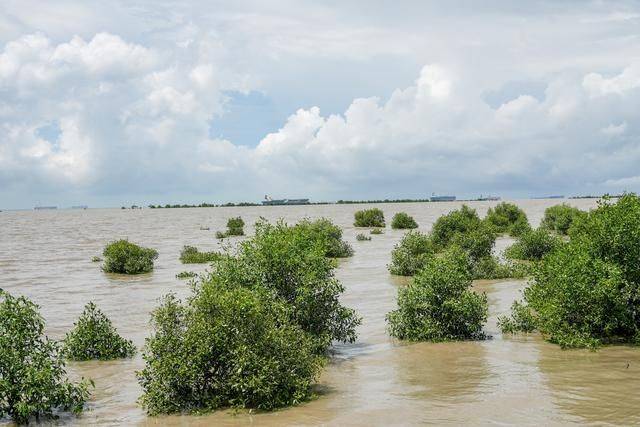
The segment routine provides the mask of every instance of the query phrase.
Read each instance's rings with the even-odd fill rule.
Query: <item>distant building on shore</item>
[[[447,202],[454,201],[456,200],[456,196],[448,195],[441,195],[439,196],[433,195],[429,198],[431,202]]]

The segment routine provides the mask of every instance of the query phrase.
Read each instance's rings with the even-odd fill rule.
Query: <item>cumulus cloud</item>
[[[640,151],[640,68],[637,58],[640,41],[634,34],[640,11],[626,3],[576,5],[541,2],[516,8],[492,7],[472,11],[452,5],[409,1],[402,10],[387,5],[363,14],[357,3],[336,6],[291,1],[278,8],[261,3],[161,2],[116,2],[116,7],[106,8],[99,3],[68,4],[76,18],[62,26],[60,16],[49,3],[39,5],[37,13],[29,14],[30,0],[8,1],[0,18],[0,94],[0,196],[24,207],[46,194],[50,201],[69,200],[68,193],[107,204],[126,196],[138,202],[251,199],[266,194],[332,199],[354,197],[422,197],[433,192],[452,192],[462,196],[492,193],[519,196],[535,194],[615,192],[616,185],[635,190]],[[211,136],[211,126],[225,114],[228,91],[247,93],[256,90],[268,98],[283,120],[248,147],[223,135]],[[486,93],[501,94],[488,106]],[[250,117],[243,125],[254,126]]]

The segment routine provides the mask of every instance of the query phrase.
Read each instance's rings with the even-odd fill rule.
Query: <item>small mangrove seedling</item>
[[[384,234],[384,231],[380,228],[375,228],[370,231],[370,234],[375,235],[379,235]]]
[[[129,275],[151,272],[154,267],[154,260],[159,256],[156,250],[139,246],[126,240],[119,240],[110,243],[106,246],[103,252],[104,260],[103,271],[110,273],[131,274]]]
[[[111,321],[93,302],[89,302],[85,307],[83,312],[71,331],[67,333],[63,341],[63,349],[65,354],[69,359],[78,361],[93,360],[109,360],[121,358],[128,358],[134,356],[136,352],[136,348],[132,341],[124,338],[118,334]]]
[[[404,212],[399,212],[394,215],[391,225],[392,229],[413,229],[418,228],[418,225],[414,218]]]
[[[227,229],[225,232],[219,231],[216,232],[216,238],[221,239],[232,236],[244,236],[244,227],[245,223],[241,217],[236,217],[228,219],[227,224]]]
[[[102,258],[98,256],[93,256],[91,260],[91,261],[95,263],[97,262],[101,262],[102,260]]]
[[[355,218],[354,226],[359,227],[385,227],[385,222],[384,215],[383,211],[377,208],[373,208],[371,209],[357,211],[354,216]]]
[[[356,240],[359,241],[370,241],[373,239],[369,236],[365,236],[367,235],[360,233],[356,235]]]
[[[197,276],[197,273],[196,273],[192,271],[182,271],[176,275],[176,278],[181,279],[185,279],[192,278]]]
[[[8,417],[18,424],[26,424],[33,420],[39,420],[56,418],[61,412],[81,413],[89,396],[89,386],[93,383],[83,380],[76,383],[69,381],[65,369],[65,361],[58,342],[52,341],[44,334],[45,322],[39,311],[39,307],[26,297],[14,297],[4,291],[0,292],[0,421]]]
[[[200,252],[196,247],[192,246],[185,245],[182,250],[180,256],[180,261],[184,264],[195,264],[208,263],[213,262],[217,260],[221,257],[220,253],[214,251],[208,252]]]

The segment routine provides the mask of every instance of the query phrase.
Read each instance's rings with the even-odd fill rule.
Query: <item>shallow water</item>
[[[222,411],[204,416],[177,416],[148,418],[136,402],[140,392],[134,373],[143,366],[140,356],[126,361],[70,363],[70,375],[94,378],[96,385],[88,410],[78,418],[64,418],[59,422],[80,425],[246,425],[317,425],[518,424],[522,425],[597,424],[640,424],[640,348],[610,347],[596,351],[563,351],[536,336],[502,337],[496,326],[496,317],[507,312],[525,284],[521,281],[477,282],[475,288],[488,294],[491,315],[486,329],[494,338],[483,342],[404,344],[389,338],[385,330],[384,315],[395,307],[396,291],[407,279],[390,276],[386,268],[392,247],[404,233],[388,229],[368,242],[356,242],[355,235],[360,231],[352,227],[353,213],[366,205],[320,205],[316,206],[126,210],[0,212],[0,287],[12,293],[26,295],[40,304],[50,337],[60,338],[70,328],[87,301],[92,300],[111,318],[121,334],[142,346],[148,333],[149,312],[156,306],[158,297],[170,292],[186,297],[189,288],[174,276],[182,270],[204,271],[205,265],[181,265],[178,259],[181,247],[187,243],[208,251],[219,248],[214,234],[232,216],[241,215],[249,225],[261,216],[271,220],[283,218],[291,223],[303,217],[329,217],[345,229],[345,238],[355,247],[355,256],[341,261],[336,274],[346,287],[343,303],[356,309],[364,317],[356,344],[336,346],[334,356],[320,379],[317,400],[290,409],[257,414]],[[157,249],[160,254],[154,273],[131,277],[104,274],[92,260],[110,239],[124,238]],[[378,204],[389,221],[394,212],[405,211],[414,216],[425,232],[441,214],[459,207],[461,203]],[[528,200],[515,202],[526,211],[533,226],[538,224],[546,207],[560,202],[556,200]],[[471,202],[481,215],[497,202]],[[569,203],[585,209],[595,206],[595,200],[573,200]],[[510,241],[498,240],[497,249],[503,249]]]

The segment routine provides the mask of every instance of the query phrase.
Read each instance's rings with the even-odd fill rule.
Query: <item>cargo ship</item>
[[[57,206],[36,206],[35,205],[34,210],[56,210],[57,208]]]
[[[309,204],[309,199],[304,198],[300,199],[273,199],[267,195],[265,195],[265,199],[260,203],[265,206],[271,206],[294,205],[304,205]]]

